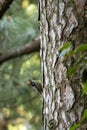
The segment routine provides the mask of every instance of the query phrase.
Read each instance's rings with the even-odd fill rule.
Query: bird
[[[29,79],[28,82],[28,84],[32,86],[34,88],[36,88],[34,89],[42,95],[43,91],[43,89],[41,83],[35,80],[31,79]]]

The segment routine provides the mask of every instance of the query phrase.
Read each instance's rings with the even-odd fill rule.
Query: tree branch
[[[9,52],[5,54],[0,55],[0,64],[1,64],[7,61],[15,58],[18,57],[25,55],[31,54],[31,53],[39,51],[40,47],[40,39],[38,38],[34,40],[31,44],[29,43],[25,45],[25,46],[18,50],[14,50]]]
[[[2,17],[9,7],[9,5],[15,0],[0,0],[0,19]]]

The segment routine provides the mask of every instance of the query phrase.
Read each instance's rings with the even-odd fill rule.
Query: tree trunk
[[[58,51],[61,46],[70,41],[72,42],[73,48],[74,49],[79,45],[87,42],[87,28],[85,24],[86,20],[85,16],[84,15],[85,0],[41,0],[39,1],[40,5],[40,22],[41,42],[41,52],[40,50],[42,66],[41,64],[42,71],[43,81],[43,114],[44,130],[51,130],[49,129],[56,130],[70,130],[71,126],[72,126],[80,122],[81,120],[82,115],[86,105],[86,101],[84,102],[85,99],[81,96],[81,85],[79,80],[80,76],[79,73],[71,78],[69,79],[67,76],[67,71],[69,67],[73,65],[76,60],[77,57],[73,58],[75,59],[70,58],[69,60],[65,60],[63,56],[59,58],[59,51]],[[87,123],[83,124],[81,124],[81,126],[77,129],[80,130],[86,130],[87,128]]]

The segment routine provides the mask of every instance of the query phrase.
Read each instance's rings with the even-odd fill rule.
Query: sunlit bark
[[[81,87],[79,79],[79,74],[74,76],[70,80],[67,76],[67,71],[69,67],[73,65],[73,64],[77,59],[77,57],[74,58],[72,63],[72,58],[67,61],[63,57],[59,57],[59,53],[58,49],[67,42],[71,41],[73,46],[73,49],[77,46],[87,41],[87,37],[85,34],[87,30],[87,28],[85,28],[84,21],[84,10],[85,0],[78,0],[80,1],[74,0],[44,0],[40,0],[40,22],[41,42],[41,53],[40,51],[42,63],[41,69],[42,67],[43,85],[43,112],[44,130],[51,130],[49,129],[56,130],[70,130],[70,127],[75,124],[79,122],[80,122],[82,114],[85,108],[84,103],[84,99],[81,95]],[[83,125],[83,128],[78,128],[78,130],[86,130],[86,129]]]

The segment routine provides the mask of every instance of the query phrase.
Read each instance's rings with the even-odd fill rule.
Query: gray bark
[[[42,78],[43,86],[43,114],[44,130],[51,130],[49,129],[56,130],[70,130],[70,127],[75,124],[79,122],[80,122],[82,114],[85,108],[84,102],[84,98],[81,95],[81,86],[79,80],[79,74],[74,76],[70,80],[67,76],[67,70],[72,64],[73,66],[72,59],[69,59],[67,62],[63,57],[59,57],[59,53],[58,49],[67,42],[70,41],[72,42],[74,48],[82,43],[84,43],[87,41],[86,34],[87,28],[85,28],[84,21],[84,12],[85,0],[56,0],[40,0],[40,22],[41,42],[41,50],[40,52],[42,65],[41,63],[42,72],[43,80]],[[78,128],[78,130],[86,130],[85,126],[82,126],[82,128]],[[77,57],[74,60],[75,63]]]

